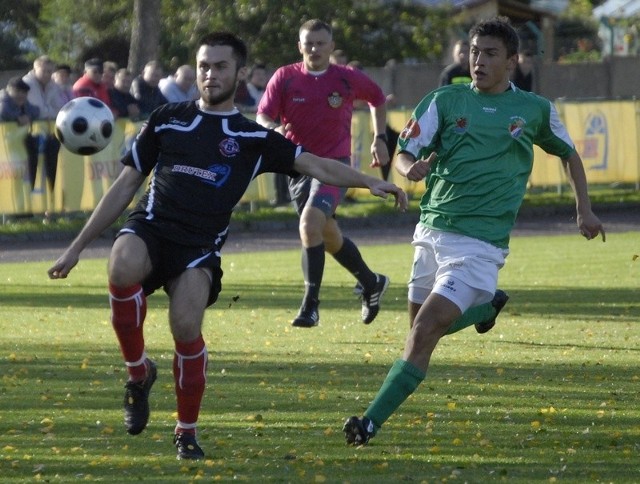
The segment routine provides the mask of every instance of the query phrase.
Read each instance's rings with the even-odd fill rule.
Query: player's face
[[[238,81],[239,72],[236,67],[236,63],[231,46],[212,46],[204,45],[199,48],[196,58],[197,68],[197,85],[205,108],[217,110],[229,110],[233,108],[233,101]]]
[[[298,44],[299,51],[303,57],[303,61],[307,69],[311,71],[321,71],[328,68],[330,61],[330,56],[334,49],[335,45],[329,32],[323,29],[315,31],[301,31],[300,38]]]
[[[508,58],[506,48],[504,44],[500,39],[489,36],[476,36],[471,40],[470,53],[470,69],[475,86],[481,92],[491,94],[495,94],[500,93],[506,90],[509,84],[510,75],[517,62],[517,54]]]

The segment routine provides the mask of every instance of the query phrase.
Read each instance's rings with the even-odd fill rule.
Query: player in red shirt
[[[298,48],[303,58],[302,62],[284,66],[278,69],[269,81],[257,111],[257,121],[265,127],[276,129],[294,142],[302,145],[316,155],[335,159],[350,165],[351,145],[351,123],[354,100],[368,102],[373,120],[374,140],[371,146],[372,167],[386,165],[389,161],[385,132],[386,122],[385,97],[380,87],[361,71],[345,66],[330,64],[330,56],[335,46],[332,37],[332,29],[327,23],[313,18],[300,27]],[[310,177],[301,176],[290,180],[289,187],[292,199],[300,216],[299,230],[302,243],[302,266],[305,283],[305,292],[300,311],[291,324],[300,327],[313,327],[319,323],[319,295],[325,263],[325,250],[354,275],[362,287],[362,319],[365,324],[371,323],[378,314],[380,300],[390,282],[387,276],[372,272],[364,261],[358,249],[351,240],[343,236],[335,218],[336,208],[344,198],[346,190],[323,183]]]

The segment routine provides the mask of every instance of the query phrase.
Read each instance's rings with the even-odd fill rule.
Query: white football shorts
[[[445,297],[458,306],[462,313],[469,308],[489,302],[493,299],[497,286],[498,272],[504,265],[509,250],[499,248],[481,240],[459,234],[431,229],[418,222],[415,230],[412,244],[415,248],[412,271],[408,285],[408,298],[411,303],[423,304],[430,293],[434,292]]]

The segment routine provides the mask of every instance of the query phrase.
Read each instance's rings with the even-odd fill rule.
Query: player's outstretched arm
[[[315,178],[326,184],[343,187],[368,188],[373,195],[383,198],[386,198],[388,194],[392,194],[395,198],[395,203],[396,207],[403,211],[408,208],[408,199],[406,193],[400,188],[394,184],[362,173],[346,165],[335,160],[319,157],[305,151],[296,158],[294,167],[298,172]]]
[[[562,160],[563,165],[567,174],[568,180],[574,192],[576,203],[577,219],[577,223],[580,233],[588,240],[594,239],[601,233],[603,243],[606,239],[605,231],[602,223],[592,210],[588,192],[586,176],[581,158],[578,153],[574,151],[568,158]]]
[[[145,178],[146,177],[131,167],[125,167],[119,176],[100,201],[88,221],[78,235],[64,252],[51,267],[48,271],[49,278],[53,279],[66,278],[69,273],[78,262],[80,254],[85,247],[116,221],[118,217],[130,203]]]

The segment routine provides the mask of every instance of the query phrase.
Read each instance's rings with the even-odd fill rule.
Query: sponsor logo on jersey
[[[468,125],[467,117],[461,116],[455,119],[455,126],[453,130],[456,134],[463,134],[467,131]]]
[[[239,153],[240,147],[238,143],[235,139],[231,138],[226,138],[219,143],[219,149],[221,154],[226,157],[232,157]]]
[[[218,187],[222,186],[228,178],[231,172],[231,168],[229,165],[221,164],[218,164],[209,166],[209,171],[215,174],[215,178],[212,180],[207,180],[206,182]]]
[[[514,139],[519,138],[522,134],[523,131],[526,124],[526,121],[522,118],[518,116],[512,116],[509,127],[509,131],[511,135]]]
[[[338,92],[333,92],[328,98],[328,104],[333,108],[338,108],[342,105],[343,101],[342,97],[341,96]]]
[[[172,124],[183,126],[188,126],[190,122],[181,120],[175,117],[170,117],[169,119],[169,123]]]
[[[404,140],[411,138],[415,138],[419,136],[420,130],[419,124],[415,118],[411,118],[403,129],[400,134],[400,138]]]
[[[220,164],[216,164],[210,166],[206,169],[185,165],[174,165],[171,172],[182,173],[197,177],[206,183],[218,187],[222,186],[230,175],[231,169],[229,165]]]

